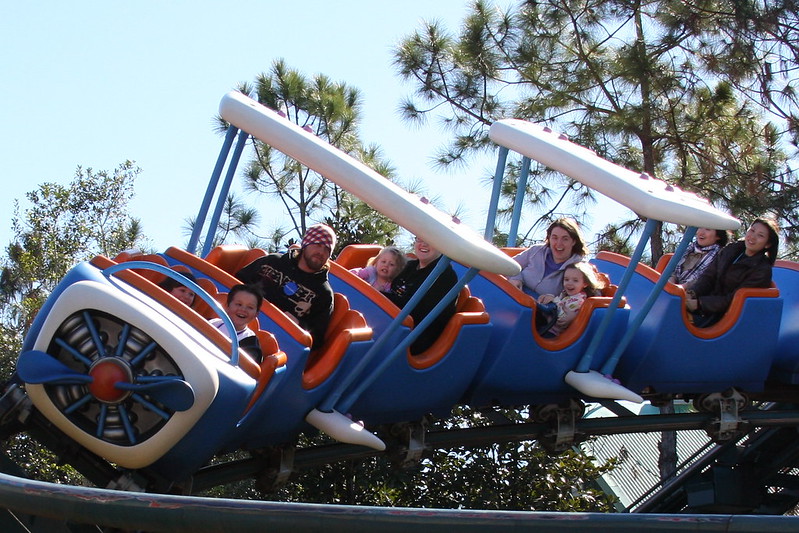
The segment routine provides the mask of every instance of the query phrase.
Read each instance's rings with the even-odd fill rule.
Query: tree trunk
[[[651,264],[653,268],[656,266],[658,261],[663,254],[663,222],[659,221],[656,226],[652,234],[650,242]]]

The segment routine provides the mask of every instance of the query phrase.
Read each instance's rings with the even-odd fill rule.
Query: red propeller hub
[[[106,357],[98,360],[91,367],[88,373],[93,379],[93,382],[88,385],[89,392],[101,402],[112,404],[119,403],[125,399],[130,395],[130,391],[118,389],[115,385],[120,382],[127,383],[132,383],[132,374],[129,365],[124,361],[115,357]]]

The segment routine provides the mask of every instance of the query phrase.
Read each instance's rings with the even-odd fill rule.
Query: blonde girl
[[[392,282],[404,268],[407,262],[406,256],[397,248],[393,246],[388,246],[381,249],[377,256],[370,258],[366,267],[349,270],[366,281],[373,287],[382,292],[390,292],[391,288]]]

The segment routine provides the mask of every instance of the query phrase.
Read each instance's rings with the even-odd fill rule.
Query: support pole
[[[187,248],[188,252],[194,254],[198,243],[207,214],[209,208],[226,160],[236,134],[239,129],[232,125],[227,130],[224,142],[215,166],[193,228],[192,233]]]

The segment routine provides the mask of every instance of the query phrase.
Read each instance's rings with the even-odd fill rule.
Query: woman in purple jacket
[[[582,260],[587,253],[584,240],[580,232],[577,222],[570,218],[559,218],[550,224],[546,233],[546,238],[543,244],[534,245],[512,258],[521,265],[522,272],[508,279],[513,285],[536,298],[542,294],[559,294],[563,290],[562,281],[564,268]]]
[[[521,272],[508,280],[515,286],[536,299],[542,294],[560,294],[563,289],[563,275],[566,268],[582,260],[587,252],[584,241],[576,221],[570,218],[558,218],[547,229],[545,242],[531,247],[512,258],[521,265]],[[547,331],[554,323],[557,318],[557,308],[552,304],[537,304],[535,312],[535,324],[539,334]]]

